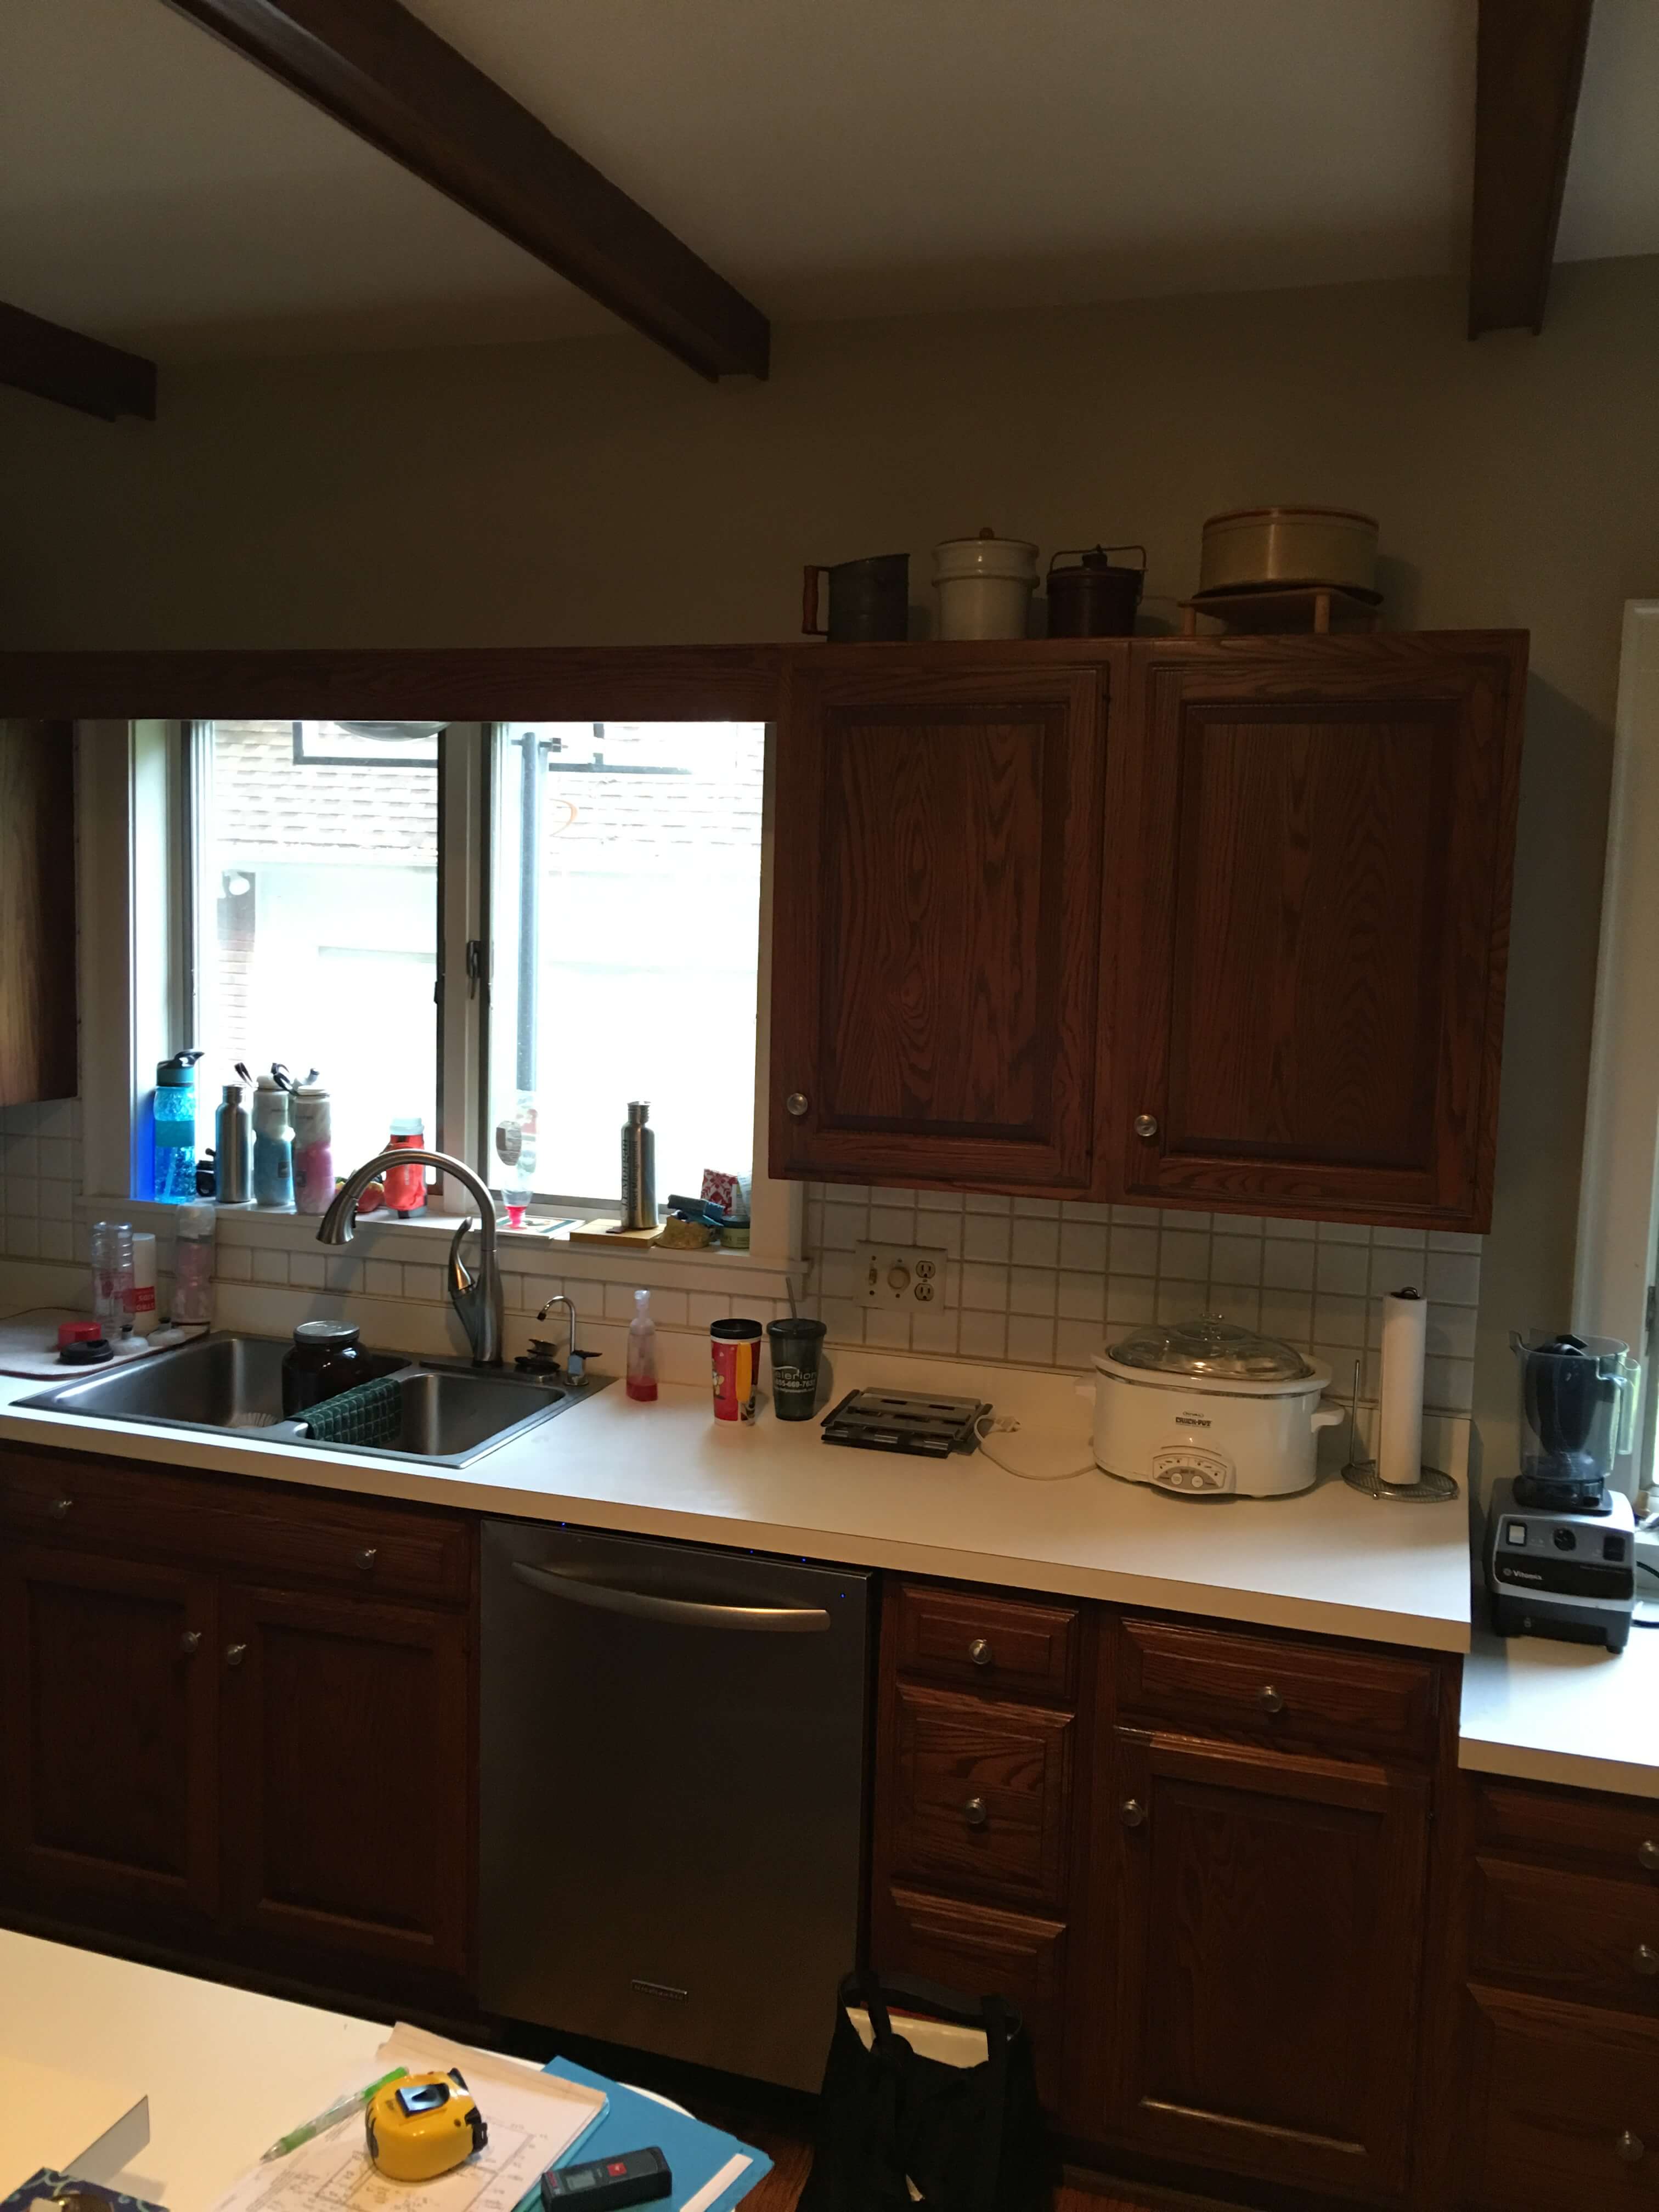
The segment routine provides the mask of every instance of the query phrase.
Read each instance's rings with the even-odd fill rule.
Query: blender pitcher
[[[1601,1504],[1603,1486],[1612,1478],[1614,1460],[1633,1446],[1640,1368],[1624,1343],[1615,1340],[1536,1332],[1528,1336],[1512,1333],[1510,1343],[1517,1357],[1520,1392],[1520,1474],[1516,1487],[1517,1501],[1593,1510]]]

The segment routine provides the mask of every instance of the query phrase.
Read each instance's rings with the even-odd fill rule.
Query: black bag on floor
[[[907,1977],[853,1973],[842,1981],[820,2102],[811,2171],[797,2212],[908,2212],[919,2204],[932,2212],[1047,2212],[1056,2171],[1038,2100],[1030,2040],[1018,2014],[999,1997],[975,1998]],[[985,2031],[988,2057],[980,2064],[962,2069],[918,2055],[890,2022],[889,2002],[933,2017]],[[847,2014],[848,2004],[863,2005],[871,2020],[874,2045],[867,2051]]]

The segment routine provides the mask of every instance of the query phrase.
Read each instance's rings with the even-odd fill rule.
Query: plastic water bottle
[[[94,1316],[104,1323],[106,1339],[131,1333],[134,1280],[132,1237],[130,1224],[106,1222],[93,1224],[91,1250]]]
[[[179,1051],[157,1065],[154,1100],[154,1166],[151,1191],[156,1201],[186,1202],[194,1195],[197,1137],[197,1093],[195,1064],[203,1056],[199,1050]]]
[[[211,1322],[216,1211],[212,1204],[193,1203],[183,1208],[178,1224],[171,1320],[179,1324],[203,1324]]]
[[[533,1092],[519,1091],[513,1109],[497,1124],[495,1146],[502,1168],[501,1188],[510,1228],[521,1228],[532,1196],[537,1158],[538,1109]]]

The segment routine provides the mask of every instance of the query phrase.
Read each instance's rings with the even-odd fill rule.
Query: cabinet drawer
[[[872,1964],[878,1972],[904,1972],[932,1980],[969,1996],[1000,1995],[1018,2008],[1030,2033],[1042,2100],[1052,2109],[1058,2104],[1062,2075],[1062,1996],[1066,1929],[1061,1923],[933,1896],[897,1887],[881,1888],[872,1902]]]
[[[471,1528],[465,1520],[413,1507],[362,1502],[260,1480],[173,1474],[142,1463],[118,1464],[68,1455],[0,1455],[0,1523],[34,1537],[64,1540],[127,1556],[182,1559],[202,1568],[363,1589],[365,1593],[464,1602],[469,1592]]]
[[[1018,1903],[1064,1910],[1073,1722],[1070,1717],[901,1685],[896,1688],[890,1814],[894,1871],[925,1884],[968,1887]]]
[[[969,1589],[902,1584],[896,1599],[897,1669],[975,1686],[995,1694],[1022,1694],[1068,1700],[1074,1697],[1079,1617],[1076,1608],[994,1597]]]
[[[1659,1803],[1637,1799],[1598,1798],[1587,1793],[1516,1784],[1481,1782],[1474,1785],[1474,1837],[1477,1849],[1495,1849],[1614,1876],[1649,1881],[1659,1893]]]
[[[1469,2118],[1468,2200],[1486,2212],[1613,2212],[1659,2204],[1659,2027],[1603,2013],[1477,1990],[1469,1992],[1476,2014],[1476,2099]]]
[[[1433,1756],[1437,1678],[1427,1662],[1339,1650],[1276,1638],[1130,1619],[1121,1623],[1118,1647],[1118,1704],[1125,1720],[1151,1719],[1187,1734],[1235,1738],[1343,1755],[1364,1751],[1420,1760]]]
[[[1480,1980],[1520,1978],[1570,2000],[1650,2014],[1659,2014],[1659,1887],[1480,1857],[1476,1862],[1469,1971]]]

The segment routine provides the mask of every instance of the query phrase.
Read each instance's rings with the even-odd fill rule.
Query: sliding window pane
[[[571,1207],[616,1211],[620,1195],[620,1131],[629,1100],[647,1099],[656,1137],[657,1195],[699,1191],[704,1168],[748,1175],[752,1154],[764,724],[757,723],[514,723],[497,731],[494,945],[491,1001],[491,1127],[500,1125],[526,1091],[538,1103],[536,1191]],[[502,1163],[492,1155],[489,1172],[499,1188]]]
[[[212,1144],[211,1111],[240,1060],[256,1076],[278,1060],[301,1079],[314,1066],[332,1096],[333,1152],[340,1173],[384,1145],[392,1115],[420,1115],[429,1141],[436,1142],[438,738],[433,726],[229,720],[212,724],[210,744],[199,753],[198,1001],[203,1013],[202,1145]]]

